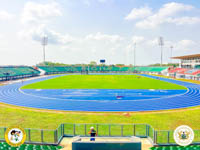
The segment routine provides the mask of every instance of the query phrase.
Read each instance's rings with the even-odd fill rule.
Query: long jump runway
[[[181,81],[164,78],[159,78],[159,80],[165,81],[185,86],[188,90],[152,90],[154,89],[146,90],[104,90],[100,89],[88,90],[83,90],[79,89],[75,90],[68,89],[52,90],[42,90],[38,89],[34,90],[21,90],[20,87],[28,84],[61,76],[59,75],[55,75],[31,80],[7,85],[3,86],[0,86],[0,102],[20,106],[35,108],[56,110],[77,111],[117,111],[115,112],[124,111],[148,111],[161,110],[183,108],[200,105],[200,85],[195,84]],[[147,75],[141,75],[143,76],[152,78],[157,79],[158,77]]]

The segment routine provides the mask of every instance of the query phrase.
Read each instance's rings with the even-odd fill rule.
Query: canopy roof
[[[200,58],[200,54],[194,54],[192,55],[187,55],[183,56],[171,57],[174,59],[183,59],[196,58]]]

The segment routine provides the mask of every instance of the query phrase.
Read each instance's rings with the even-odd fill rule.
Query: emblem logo
[[[192,129],[188,126],[184,125],[177,127],[174,132],[174,139],[177,144],[181,146],[186,146],[191,144],[194,139],[194,133]]]
[[[26,134],[23,128],[19,127],[14,127],[10,128],[7,128],[7,129],[5,133],[5,139],[6,141],[10,146],[17,147],[21,145],[25,142],[26,136]]]

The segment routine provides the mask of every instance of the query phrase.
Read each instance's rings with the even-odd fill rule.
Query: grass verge
[[[142,123],[150,125],[157,130],[171,130],[175,129],[178,125],[186,124],[190,126],[195,129],[200,129],[200,122],[199,118],[200,112],[200,106],[196,107],[184,109],[174,110],[163,111],[147,112],[143,112],[115,113],[106,113],[84,112],[76,112],[56,111],[46,110],[32,109],[20,107],[10,106],[12,105],[1,104],[0,111],[0,126],[4,127],[15,125],[19,125],[25,128],[30,128],[51,129],[55,129],[62,123],[120,123],[124,124],[129,123]]]

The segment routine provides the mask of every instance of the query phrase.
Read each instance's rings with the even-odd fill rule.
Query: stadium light
[[[47,36],[43,36],[42,38],[42,42],[41,43],[43,47],[43,61],[45,64],[45,47],[48,43],[48,37]]]
[[[136,67],[136,43],[134,43],[134,67]]]
[[[163,62],[163,50],[164,42],[163,37],[159,37],[158,42],[158,43],[161,48],[161,61],[160,65],[162,66]]]
[[[172,64],[172,59],[173,53],[172,55],[173,51],[173,46],[170,46],[171,52],[171,62]]]

